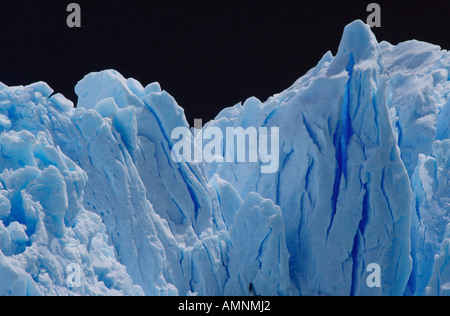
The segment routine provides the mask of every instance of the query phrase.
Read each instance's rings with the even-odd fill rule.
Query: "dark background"
[[[185,110],[190,123],[195,118],[212,119],[222,109],[254,96],[264,101],[270,96],[287,88],[316,64],[328,50],[336,53],[344,26],[356,19],[366,20],[369,14],[366,10],[368,3],[377,2],[382,6],[382,28],[373,29],[379,41],[386,40],[394,44],[405,40],[416,39],[433,43],[450,50],[450,0],[409,1],[387,0],[312,1],[276,0],[186,0],[182,1],[164,0],[130,0],[121,2],[92,0],[0,0],[0,81],[8,85],[24,85],[38,81],[46,81],[56,92],[60,92],[76,103],[75,84],[90,72],[106,69],[116,69],[126,77],[133,77],[145,85],[157,81],[172,95]],[[81,29],[71,29],[66,26],[67,5],[72,2],[80,3],[82,24]]]

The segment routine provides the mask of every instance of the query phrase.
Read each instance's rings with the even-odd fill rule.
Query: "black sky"
[[[186,0],[182,1],[156,0],[101,1],[97,0],[0,0],[0,80],[8,85],[23,85],[38,81],[46,81],[56,92],[60,92],[76,103],[75,84],[90,72],[113,68],[127,77],[133,77],[145,85],[157,81],[171,94],[185,110],[190,123],[195,118],[211,119],[222,109],[254,95],[264,101],[270,96],[285,89],[314,66],[328,50],[336,53],[344,26],[356,19],[366,20],[368,3],[377,2],[382,6],[382,29],[373,29],[379,41],[386,40],[394,44],[411,39],[427,41],[450,50],[450,0],[409,1],[352,0],[348,1],[252,0]],[[80,4],[82,11],[82,28],[71,29],[66,26],[66,6],[72,2]]]

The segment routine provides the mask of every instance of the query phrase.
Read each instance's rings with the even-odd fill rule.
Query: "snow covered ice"
[[[359,20],[346,27],[336,57],[328,51],[316,66],[287,89],[263,102],[254,98],[224,110],[203,128],[217,127],[225,133],[227,128],[279,127],[279,168],[275,173],[261,174],[261,162],[175,162],[170,153],[176,141],[170,138],[172,131],[179,127],[189,128],[182,107],[156,82],[146,86],[113,70],[89,74],[74,87],[78,97],[77,106],[43,82],[26,86],[10,87],[0,84],[0,295],[352,295],[450,295],[450,53],[432,44],[410,41],[396,45],[377,41],[369,27]],[[368,287],[369,267],[372,263],[381,266],[381,287]],[[80,287],[68,282],[71,264],[80,267]]]

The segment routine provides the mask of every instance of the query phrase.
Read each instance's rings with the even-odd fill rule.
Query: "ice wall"
[[[368,26],[356,20],[346,27],[336,56],[326,53],[315,68],[299,79],[289,88],[263,102],[253,97],[222,112],[203,129],[214,127],[226,134],[227,128],[279,128],[279,168],[273,173],[261,174],[261,162],[175,162],[170,155],[176,141],[171,138],[172,131],[179,127],[189,128],[182,108],[157,82],[145,86],[112,70],[89,74],[74,87],[79,98],[77,106],[42,82],[18,87],[0,86],[0,295],[427,295],[449,295],[448,245],[450,216],[449,163],[450,54],[433,45],[412,40],[395,45],[378,42]],[[374,263],[381,267],[381,288],[368,287],[368,266]],[[74,264],[80,267],[82,283],[79,287],[67,282]]]

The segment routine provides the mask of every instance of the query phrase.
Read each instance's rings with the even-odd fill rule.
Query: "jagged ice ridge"
[[[189,127],[182,108],[157,82],[144,87],[134,79],[126,79],[114,70],[88,74],[75,88],[79,98],[77,106],[43,82],[12,88],[0,83],[0,295],[450,295],[450,115],[450,53],[434,45],[416,41],[408,41],[394,46],[386,42],[378,43],[370,28],[360,20],[346,26],[336,57],[327,52],[317,66],[286,90],[262,102],[255,98],[224,110],[204,127],[217,127],[225,131],[227,127],[280,127],[280,167],[275,174],[260,174],[260,163],[176,163],[171,158],[171,131],[177,127]],[[366,267],[373,262],[382,267],[382,288],[368,288]],[[82,267],[82,287],[68,287],[66,267],[74,263]]]

